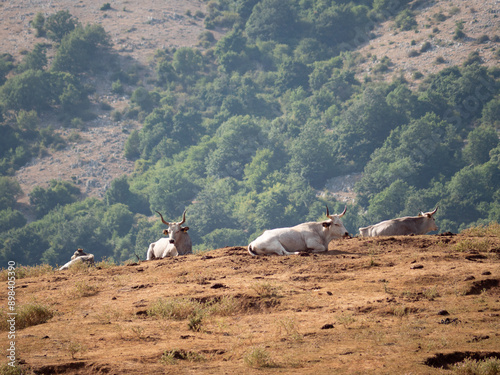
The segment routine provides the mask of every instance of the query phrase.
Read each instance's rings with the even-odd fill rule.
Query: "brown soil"
[[[244,247],[230,247],[199,254],[128,265],[64,271],[17,280],[17,306],[35,301],[53,308],[55,316],[45,323],[17,331],[16,348],[20,361],[37,374],[195,374],[285,373],[290,374],[447,374],[445,369],[469,356],[478,359],[499,356],[500,340],[500,237],[445,236],[437,235],[362,239],[358,238],[333,241],[328,252],[314,255],[282,257],[251,257]],[[182,298],[207,304],[225,298],[232,302],[231,308],[217,314],[204,316],[199,332],[188,329],[189,318],[171,319],[150,317],[146,311],[161,297],[165,301]],[[248,359],[258,359],[257,348],[269,355],[269,359],[249,364]],[[0,347],[7,348],[7,335],[5,331],[0,337]],[[2,288],[0,298],[6,301],[6,288]],[[83,296],[82,290],[93,291],[93,295]]]

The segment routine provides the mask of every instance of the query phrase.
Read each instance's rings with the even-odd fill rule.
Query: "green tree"
[[[35,36],[37,37],[41,37],[45,36],[46,32],[45,27],[45,18],[43,14],[44,13],[38,12],[35,16],[33,20],[32,22],[31,20],[31,25],[35,30]]]
[[[28,70],[43,70],[47,63],[47,59],[45,50],[45,46],[43,44],[37,43],[34,47],[32,51],[25,56],[22,63],[18,66],[17,70],[20,72]]]
[[[190,203],[196,194],[198,188],[184,172],[181,168],[174,166],[155,171],[156,173],[155,177],[156,183],[151,189],[149,200],[151,211],[156,211],[165,212],[166,209],[170,215],[182,212]]]
[[[275,163],[273,150],[267,149],[258,149],[251,162],[245,165],[244,170],[244,175],[243,179],[249,187],[253,190],[258,192],[262,190],[263,185],[263,181],[275,168]]]
[[[0,176],[0,210],[5,210],[10,208],[14,208],[15,202],[16,204],[17,199],[22,193],[21,187],[17,181],[11,178],[4,176]]]
[[[106,211],[103,217],[102,221],[103,227],[107,229],[111,234],[123,237],[129,232],[134,221],[134,218],[132,213],[125,204],[117,203],[110,206]]]
[[[12,110],[17,111],[23,109],[28,111],[33,110],[39,111],[47,109],[53,101],[54,97],[50,90],[50,85],[48,79],[50,76],[42,71],[28,70],[9,79],[0,89],[0,100],[4,105],[7,110]]]
[[[500,96],[497,96],[488,102],[484,107],[482,111],[482,121],[483,123],[492,125],[497,127],[500,122]]]
[[[44,23],[44,28],[46,31],[49,38],[57,42],[61,42],[64,36],[70,33],[78,26],[79,22],[66,10],[58,11],[58,12],[47,17]],[[40,21],[36,25],[40,26]],[[39,16],[39,21],[42,20]]]
[[[237,182],[231,178],[217,179],[208,177],[202,190],[196,196],[186,215],[186,222],[191,228],[189,232],[191,238],[194,244],[202,243],[203,236],[217,229],[226,228],[239,229],[238,223],[232,216],[232,199],[236,194],[238,189]]]
[[[182,47],[177,49],[173,56],[172,65],[175,71],[179,76],[184,77],[192,76],[199,72],[202,66],[202,58],[201,54],[199,50],[187,47]]]
[[[245,27],[246,34],[253,40],[259,39],[265,41],[270,40],[285,41],[297,34],[298,20],[298,15],[291,2],[279,0],[263,0],[255,5]]]
[[[208,249],[216,249],[228,246],[246,246],[248,243],[247,235],[244,230],[240,229],[224,228],[218,228],[207,234],[203,238],[203,242],[204,246]]]
[[[215,135],[216,149],[211,152],[207,161],[207,174],[220,178],[229,177],[242,178],[245,165],[251,161],[251,159],[258,148],[262,147],[263,136],[257,122],[249,116],[234,116],[220,126]]]
[[[153,109],[154,105],[154,100],[152,96],[146,88],[142,87],[138,87],[132,94],[131,98],[131,102],[136,104],[143,110],[147,112],[149,112]]]
[[[130,134],[130,135],[127,139],[124,146],[124,153],[125,157],[129,160],[134,160],[139,158],[141,154],[140,153],[140,138],[139,131],[137,130],[133,130]]]
[[[125,205],[134,212],[145,214],[149,214],[149,210],[147,206],[147,202],[145,198],[138,194],[131,191],[127,175],[122,176],[117,178],[112,181],[110,187],[106,191],[104,198],[104,202],[105,202],[107,206],[112,206],[120,203]]]
[[[12,55],[8,54],[4,54],[0,55],[0,86],[4,84],[5,83],[7,74],[11,71],[14,66],[13,62],[13,58]]]
[[[109,36],[101,25],[88,25],[84,27],[77,27],[62,39],[52,63],[52,70],[68,72],[74,74],[85,72],[90,70],[98,65],[99,57],[106,52],[110,45]]]
[[[326,180],[340,172],[335,167],[336,162],[332,153],[333,147],[333,143],[324,126],[317,122],[309,121],[302,129],[298,137],[292,141],[288,153],[291,161],[287,164],[291,171],[306,178],[313,187],[321,188]]]
[[[37,214],[37,217],[41,218],[57,206],[69,204],[74,202],[78,199],[80,192],[79,188],[68,182],[59,180],[51,180],[47,189],[37,186],[34,188],[30,194],[30,204],[33,205]]]
[[[4,264],[8,261],[12,261],[16,262],[16,265],[32,265],[39,264],[42,256],[43,250],[49,247],[48,240],[44,238],[39,234],[34,231],[32,226],[28,225],[23,227],[15,229],[0,235],[0,255]]]
[[[19,129],[23,131],[28,132],[34,133],[37,127],[39,119],[37,114],[35,110],[30,111],[20,110],[17,115],[16,118],[17,125]]]
[[[373,151],[382,145],[392,129],[394,129],[401,124],[401,118],[391,106],[386,102],[387,91],[387,87],[380,85],[373,86],[369,85],[364,90],[362,94],[354,99],[351,104],[340,116],[338,125],[334,130],[334,136],[336,139],[336,145],[335,154],[342,158],[345,165],[349,165],[353,164],[355,168],[362,168],[368,161]]]
[[[12,208],[8,208],[4,210],[0,210],[0,232],[4,232],[14,228],[19,228],[24,226],[27,222],[26,218],[24,217],[22,213],[16,210],[10,209]]]
[[[495,129],[490,126],[481,125],[470,132],[467,139],[468,141],[463,150],[463,156],[465,161],[474,165],[479,165],[487,162],[490,158],[489,154],[491,150],[497,147],[499,143],[498,135]]]

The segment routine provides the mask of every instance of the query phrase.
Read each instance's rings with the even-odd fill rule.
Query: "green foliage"
[[[43,44],[37,43],[31,52],[25,56],[22,63],[16,68],[20,72],[28,70],[43,70],[47,63],[48,62],[46,54],[45,47]]]
[[[21,187],[17,181],[11,178],[3,176],[0,176],[0,210],[6,210],[14,207],[17,197],[21,195],[22,193]]]
[[[298,17],[296,11],[292,6],[291,2],[278,0],[263,0],[255,5],[245,27],[246,34],[253,40],[259,39],[262,40],[271,40],[282,41],[292,37],[297,33]]]
[[[207,164],[207,173],[218,178],[230,177],[241,178],[243,175],[245,165],[250,161],[264,139],[256,121],[248,116],[236,116],[231,118],[220,126],[215,136],[216,148],[208,157]]]
[[[110,10],[111,8],[111,7],[110,3],[104,3],[100,8],[101,12],[102,11]]]
[[[45,18],[43,14],[44,13],[38,12],[35,16],[33,20],[31,21],[31,25],[35,30],[35,36],[37,37],[41,37],[45,36],[46,32],[45,27]]]
[[[27,222],[26,218],[22,214],[22,213],[16,210],[12,210],[11,208],[6,208],[8,209],[0,210],[0,232],[4,232],[14,228],[19,228],[24,226]]]
[[[405,9],[395,17],[395,23],[396,27],[404,31],[405,31],[417,28],[417,23],[415,19],[415,15],[411,10],[407,9]]]
[[[482,122],[487,124],[494,125],[496,126],[500,121],[500,96],[496,96],[483,107],[482,114]]]
[[[182,78],[183,78],[195,75],[202,67],[202,59],[200,51],[192,48],[186,47],[182,47],[177,49],[173,56],[172,66],[177,74]]]
[[[98,66],[99,57],[105,52],[110,45],[109,36],[101,25],[95,24],[83,27],[79,26],[67,34],[61,39],[61,43],[54,58],[52,65],[52,70],[68,72],[73,74],[82,73]]]
[[[56,206],[68,204],[76,201],[80,193],[79,188],[68,182],[57,180],[51,180],[47,189],[37,186],[34,188],[30,194],[30,203],[34,208],[37,215],[40,218],[45,215]]]
[[[60,42],[65,36],[73,31],[80,23],[66,10],[64,10],[48,16],[44,23],[44,29],[46,32],[48,37],[56,42]],[[40,17],[38,17],[37,26],[40,27],[41,23]]]
[[[475,129],[469,133],[467,143],[463,150],[463,156],[465,161],[474,165],[479,165],[485,163],[490,159],[489,152],[498,146],[499,142],[497,131],[492,127],[483,125]]]

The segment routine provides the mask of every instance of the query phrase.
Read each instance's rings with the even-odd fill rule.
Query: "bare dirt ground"
[[[35,302],[47,306],[54,311],[54,317],[44,323],[17,331],[16,346],[19,359],[36,374],[206,374],[278,373],[301,374],[451,374],[450,366],[466,358],[500,357],[500,237],[459,235],[358,238],[332,241],[329,252],[314,255],[281,257],[251,257],[244,247],[229,247],[198,254],[127,265],[52,272],[41,276],[16,280],[17,306]],[[159,318],[148,313],[159,299],[185,314],[176,318]],[[0,333],[0,347],[8,348],[7,332]],[[189,304],[198,306],[198,315],[189,315]],[[0,298],[6,301],[6,287],[0,290]]]

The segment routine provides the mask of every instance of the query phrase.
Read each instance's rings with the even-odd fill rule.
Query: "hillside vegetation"
[[[423,24],[418,16],[430,3],[423,1],[344,1],[214,0],[186,12],[181,16],[197,25],[203,20],[205,28],[194,47],[172,47],[159,42],[147,65],[125,63],[103,23],[83,23],[66,9],[56,9],[31,15],[30,26],[35,44],[20,57],[13,53],[2,54],[0,61],[0,260],[25,264],[62,264],[78,246],[100,258],[108,258],[118,263],[144,256],[149,243],[161,237],[162,223],[151,215],[158,209],[168,220],[178,220],[187,207],[187,224],[197,252],[229,246],[244,246],[266,229],[322,218],[327,204],[331,211],[341,211],[345,204],[323,189],[331,178],[361,173],[354,202],[349,202],[343,224],[354,235],[359,227],[396,216],[417,214],[439,206],[436,217],[440,232],[456,232],[471,226],[500,221],[499,67],[490,60],[500,58],[498,22],[475,39],[468,35],[469,24],[456,20],[453,30],[443,29],[451,17],[457,18],[467,10],[443,1],[441,10]],[[110,181],[103,198],[82,197],[82,180],[54,180],[29,192],[29,208],[21,213],[17,200],[22,194],[14,174],[32,159],[79,141],[79,132],[97,116],[96,111],[104,111],[128,136],[122,152],[134,165],[133,172]],[[419,33],[432,27],[435,39],[421,40],[415,56],[436,48],[438,33],[453,33],[451,43],[478,45],[458,66],[435,60],[443,69],[413,72],[412,76],[394,71],[392,59],[359,49],[376,38],[380,25],[390,23],[393,33]],[[96,99],[103,89],[97,82],[107,82],[114,97],[128,99],[119,109]],[[131,16],[125,5],[104,4],[99,11],[106,20]],[[72,133],[64,137],[53,127],[39,126],[40,119],[49,117]],[[166,22],[165,16],[148,20],[159,27]],[[487,9],[481,9],[483,16],[496,17]]]

